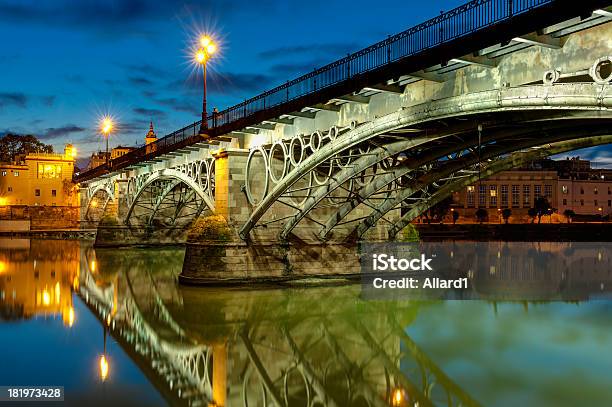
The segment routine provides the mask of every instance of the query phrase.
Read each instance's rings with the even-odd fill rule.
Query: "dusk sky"
[[[105,148],[97,129],[99,117],[107,113],[117,118],[121,128],[111,137],[110,146],[142,143],[150,121],[154,122],[159,137],[199,119],[201,110],[201,78],[194,69],[189,50],[199,32],[207,31],[215,34],[220,43],[220,56],[209,65],[209,107],[217,106],[220,110],[403,30],[463,3],[459,0],[432,0],[424,2],[393,0],[374,2],[369,0],[335,1],[311,0],[306,2],[271,0],[242,1],[178,1],[110,0],[0,1],[0,34],[3,39],[0,51],[0,136],[6,133],[34,134],[60,151],[67,142],[76,143],[80,157],[87,157],[94,151]],[[590,150],[582,155],[612,163],[612,154],[606,150]]]

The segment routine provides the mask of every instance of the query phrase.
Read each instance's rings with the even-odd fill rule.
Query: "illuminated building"
[[[63,153],[30,153],[25,156],[18,157],[14,163],[0,164],[0,206],[20,205],[29,206],[77,206],[77,195],[73,188],[72,180],[76,155],[76,150],[72,145],[67,144]]]
[[[569,209],[579,216],[604,217],[612,214],[612,169],[592,169],[590,162],[579,158],[566,159],[568,160],[543,160],[533,163],[529,167],[502,172],[477,182],[454,194],[454,210],[458,210],[463,218],[474,219],[476,210],[481,207],[488,211],[489,222],[500,222],[501,211],[507,208],[512,211],[510,222],[531,222],[527,211],[533,207],[536,198],[545,197],[549,203],[556,211],[556,221],[566,221],[562,214]],[[549,221],[553,218],[544,217],[541,221]]]

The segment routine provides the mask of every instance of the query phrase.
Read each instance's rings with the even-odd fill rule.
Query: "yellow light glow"
[[[74,324],[75,318],[75,314],[73,306],[69,307],[67,311],[64,312],[63,316],[65,325],[69,326],[67,327],[72,327]]]
[[[73,279],[73,287],[74,291],[77,291],[79,288],[79,280],[77,276],[76,275]]]
[[[112,132],[114,125],[112,118],[108,116],[106,116],[102,118],[100,126],[101,132],[106,135],[110,134]]]
[[[204,48],[205,48],[212,43],[212,39],[208,36],[206,35],[204,35],[200,37],[200,45]]]
[[[91,272],[95,272],[96,270],[97,264],[95,260],[91,260],[90,264],[90,268]]]
[[[47,289],[44,289],[42,295],[42,301],[43,305],[47,306],[49,305],[51,301],[49,291],[48,293]]]
[[[207,45],[206,50],[209,55],[211,55],[215,53],[217,49],[216,45],[214,43],[210,43],[212,44]]]
[[[206,53],[203,51],[205,50],[198,50],[195,56],[196,61],[201,64],[205,62],[206,58]]]
[[[108,326],[110,326],[111,322],[111,316],[110,312],[107,316],[107,317],[106,321]]]
[[[105,381],[108,376],[109,371],[109,367],[108,362],[105,356],[106,355],[101,355],[100,358],[99,362],[100,376],[103,382],[104,381]]]
[[[60,289],[60,283],[58,282],[56,282],[55,287],[55,303],[59,305],[61,292]]]
[[[96,206],[97,208],[97,200],[96,202],[95,200],[91,202],[91,206],[95,208]]]
[[[4,197],[0,197],[0,206],[6,206],[8,203],[8,199]]]
[[[393,405],[396,406],[400,406],[402,402],[403,398],[403,394],[401,389],[395,389],[393,393]]]
[[[3,261],[0,261],[0,274],[4,273],[8,268],[7,264]]]

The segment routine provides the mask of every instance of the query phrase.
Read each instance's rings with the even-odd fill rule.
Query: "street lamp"
[[[200,129],[200,133],[204,133],[208,127],[207,122],[207,61],[212,58],[212,55],[216,53],[217,47],[209,35],[202,35],[199,40],[199,47],[194,56],[196,62],[202,66],[203,72],[203,93],[202,116],[202,121]]]
[[[108,166],[109,158],[109,136],[113,129],[114,125],[112,118],[110,116],[106,116],[102,118],[100,125],[100,129],[106,140],[106,148],[105,161],[107,166]]]

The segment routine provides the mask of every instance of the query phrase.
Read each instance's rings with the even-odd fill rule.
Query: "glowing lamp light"
[[[101,130],[103,134],[107,135],[111,133],[113,129],[114,125],[112,119],[108,116],[106,116],[102,119],[101,124]]]
[[[212,43],[212,39],[208,36],[206,35],[200,37],[200,45],[204,48],[205,48]]]
[[[4,197],[0,197],[0,206],[6,206],[8,203],[8,199]]]
[[[208,45],[207,45],[206,49],[207,53],[211,55],[215,53],[217,49],[216,45],[212,43]]]
[[[103,382],[107,379],[109,372],[109,365],[105,355],[101,355],[100,357],[99,364],[100,377]]]
[[[195,60],[199,63],[201,64],[205,62],[206,60],[206,53],[203,51],[205,50],[199,50],[196,54],[195,56]]]
[[[8,268],[6,263],[4,261],[0,261],[0,274],[4,273],[7,269]]]

